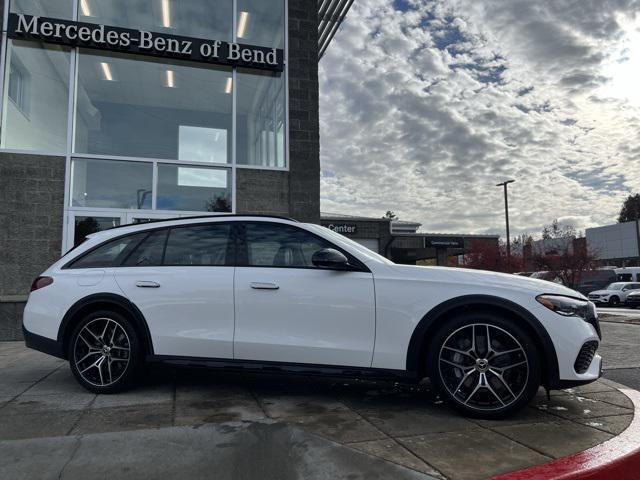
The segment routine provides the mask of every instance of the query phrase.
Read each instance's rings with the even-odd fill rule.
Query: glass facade
[[[70,51],[61,47],[39,44],[34,42],[16,41],[11,40],[7,44],[5,62],[4,91],[1,144],[2,148],[21,150],[31,150],[63,155],[67,149],[67,115],[69,100]]]
[[[106,53],[80,50],[78,58],[76,117],[74,145],[74,153],[98,155],[153,158],[205,162],[231,163],[230,133],[232,128],[232,94],[225,92],[226,82],[233,77],[231,68],[164,61],[117,53]]]
[[[139,55],[122,52],[67,47],[24,40],[9,40],[5,31],[2,41],[2,111],[0,127],[0,149],[67,157],[66,211],[70,214],[65,233],[68,247],[89,231],[108,225],[205,212],[234,212],[236,168],[288,169],[286,54],[285,72],[279,73]],[[286,50],[285,0],[6,0],[10,12],[142,30]]]

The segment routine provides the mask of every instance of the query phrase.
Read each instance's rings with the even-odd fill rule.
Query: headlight
[[[576,316],[581,318],[586,321],[590,316],[591,310],[593,310],[589,301],[570,297],[553,295],[539,295],[536,299],[537,301],[549,309],[560,315],[569,317]]]

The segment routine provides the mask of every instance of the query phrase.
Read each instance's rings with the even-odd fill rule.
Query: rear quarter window
[[[148,232],[142,232],[142,233],[121,237],[110,241],[82,255],[65,267],[72,269],[95,268],[106,268],[120,265],[124,259],[143,239],[147,237]]]

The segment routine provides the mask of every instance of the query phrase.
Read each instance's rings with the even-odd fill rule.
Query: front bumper
[[[22,328],[26,347],[63,359],[66,359],[63,349],[62,342],[35,334],[27,330],[23,324]]]
[[[607,298],[589,298],[590,301],[596,304],[600,304],[599,305],[603,304],[607,304],[609,303],[609,299]]]
[[[595,315],[587,321],[577,317],[563,317],[542,306],[533,312],[548,333],[556,353],[558,370],[556,376],[551,369],[545,385],[551,389],[560,389],[590,383],[600,378],[602,369],[602,358],[595,352],[587,368],[578,368],[582,373],[576,372],[576,361],[586,343],[595,342],[600,346],[601,336],[599,321]]]

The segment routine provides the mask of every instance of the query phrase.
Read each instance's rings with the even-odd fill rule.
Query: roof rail
[[[152,219],[147,222],[141,223],[139,225],[153,224],[157,223],[181,220],[206,219],[215,218],[240,217],[270,218],[286,220],[298,223],[300,221],[289,217],[273,215],[257,214],[214,214],[212,215],[201,215],[182,217],[159,219]],[[137,224],[123,224],[125,225],[120,225],[103,230],[104,231],[128,227]]]

